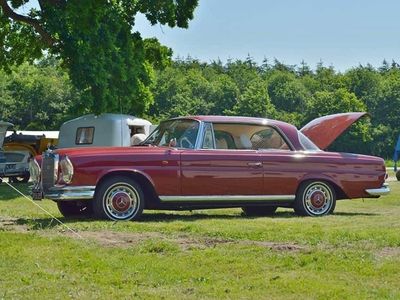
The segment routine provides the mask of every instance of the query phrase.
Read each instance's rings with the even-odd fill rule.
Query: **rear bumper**
[[[364,190],[367,191],[365,192],[372,196],[379,196],[386,195],[390,193],[390,189],[388,184],[386,182],[381,188],[369,189]]]
[[[94,198],[95,190],[95,186],[57,186],[51,187],[48,191],[44,192],[37,188],[33,187],[32,190],[32,196],[34,200],[40,200],[45,198],[57,201],[64,201],[85,200],[89,200]]]
[[[29,169],[27,164],[23,163],[12,163],[8,164],[2,164],[2,166],[0,166],[0,176],[3,177],[22,176],[28,175],[29,173]]]

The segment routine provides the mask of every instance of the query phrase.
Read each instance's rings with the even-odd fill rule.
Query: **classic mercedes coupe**
[[[34,183],[32,194],[34,199],[48,198],[57,202],[60,212],[66,217],[81,215],[93,215],[98,218],[106,218],[114,220],[137,220],[145,209],[191,210],[195,209],[241,207],[246,215],[257,216],[273,214],[278,207],[292,207],[297,214],[308,216],[320,216],[333,213],[337,199],[376,198],[389,192],[389,187],[384,183],[387,176],[383,159],[364,155],[323,151],[352,124],[367,113],[344,113],[317,118],[299,130],[294,126],[283,122],[261,118],[216,116],[195,116],[174,118],[161,123],[141,145],[129,147],[74,148],[51,151],[30,161],[30,173]],[[92,141],[89,135],[86,141]]]

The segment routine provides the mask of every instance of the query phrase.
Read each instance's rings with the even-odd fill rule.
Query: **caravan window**
[[[93,143],[94,133],[94,127],[79,127],[77,130],[76,134],[76,138],[75,143],[78,145],[91,144]]]

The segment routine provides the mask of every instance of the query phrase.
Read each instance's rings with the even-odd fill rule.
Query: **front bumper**
[[[95,190],[96,186],[55,186],[50,188],[45,192],[42,191],[40,187],[32,187],[32,196],[34,200],[40,200],[45,198],[57,201],[64,201],[85,200],[89,200],[94,198]]]
[[[387,183],[383,183],[385,184],[380,188],[370,189],[366,189],[365,192],[372,196],[379,196],[386,195],[390,193],[390,188],[388,184]]]

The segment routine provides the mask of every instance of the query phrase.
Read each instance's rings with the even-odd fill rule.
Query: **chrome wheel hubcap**
[[[134,188],[129,185],[122,183],[116,183],[109,188],[106,192],[104,198],[104,207],[108,215],[109,215],[116,220],[120,220],[129,219],[135,215],[138,209],[139,205],[139,196],[137,192]]]
[[[314,215],[322,215],[328,213],[332,205],[333,197],[331,190],[327,185],[321,182],[312,184],[308,187],[304,193],[304,202],[307,210]]]

